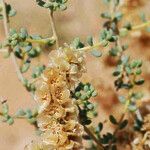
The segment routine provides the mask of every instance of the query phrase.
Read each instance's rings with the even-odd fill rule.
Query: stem
[[[142,28],[144,28],[150,26],[150,21],[146,21],[148,22],[142,23],[143,24],[133,26],[131,30],[138,30]]]
[[[104,150],[103,146],[93,134],[90,130],[91,129],[89,129],[85,126],[84,125],[84,129],[87,134],[94,140],[97,145],[98,150]]]
[[[2,1],[3,12],[2,10],[3,14],[3,21],[6,38],[7,37],[9,36],[9,21],[7,16],[6,9],[5,1],[4,0],[0,0]],[[16,72],[20,81],[22,81],[24,79],[17,64],[17,61],[15,57],[14,53],[11,53],[11,58],[15,67]]]
[[[120,124],[123,120],[125,116],[126,113],[123,113],[120,118],[118,124]],[[119,127],[118,125],[113,134],[114,136],[118,133],[119,129]]]
[[[56,43],[56,49],[60,48],[59,47],[59,42],[56,30],[56,27],[54,22],[53,11],[51,9],[50,14],[50,21],[53,34],[54,39],[55,37]]]
[[[100,41],[102,42],[99,42],[95,44],[92,46],[87,46],[83,48],[77,49],[79,51],[86,51],[90,50],[94,48],[96,48],[102,45],[104,41]],[[148,22],[142,23],[143,24],[133,26],[131,30],[130,31],[130,32],[134,30],[138,30],[148,26],[150,26],[150,21],[146,21]]]
[[[51,38],[39,39],[31,39],[29,38],[25,40],[28,42],[35,43],[44,44],[48,44],[46,43],[55,41],[55,38],[53,37],[49,37]]]
[[[79,51],[87,51],[101,46],[101,44],[102,46],[105,40],[100,42],[99,42],[93,45],[94,46],[89,46],[78,49],[76,50]]]
[[[125,113],[123,113],[120,118],[118,124],[117,128],[114,130],[113,135],[115,137],[119,130],[119,125],[123,120],[125,116]],[[109,150],[111,150],[111,147],[113,143],[112,144],[112,140],[109,144]]]

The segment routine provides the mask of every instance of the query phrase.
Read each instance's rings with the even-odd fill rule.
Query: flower
[[[78,109],[74,101],[71,96],[71,91],[75,89],[76,85],[79,83],[79,79],[86,70],[84,61],[84,57],[82,52],[76,51],[68,47],[55,51],[53,55],[51,55],[49,65],[43,73],[42,78],[37,89],[36,97],[35,97],[39,104],[39,114],[37,118],[37,123],[39,128],[42,132],[41,136],[42,146],[46,146],[50,149],[52,148],[58,150],[63,150],[78,149],[78,150],[82,148],[82,136],[83,128],[80,124],[78,120]]]

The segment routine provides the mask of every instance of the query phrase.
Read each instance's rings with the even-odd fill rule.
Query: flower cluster
[[[68,47],[57,51],[56,50],[53,57],[51,57],[49,66],[44,72],[42,76],[42,82],[40,82],[40,86],[37,91],[36,98],[40,104],[39,111],[39,115],[37,119],[38,124],[39,128],[42,132],[41,136],[44,146],[48,146],[48,148],[53,150],[56,149],[60,150],[75,149],[82,149],[81,137],[83,129],[82,128],[78,121],[78,110],[73,99],[72,100],[70,92],[75,88],[79,81],[78,81],[82,74],[85,70],[84,63],[84,57],[81,52],[76,51]]]

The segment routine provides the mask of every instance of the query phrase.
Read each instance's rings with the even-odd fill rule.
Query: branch
[[[104,41],[100,41],[102,42],[99,42],[93,45],[94,46],[89,46],[78,49],[76,50],[81,51],[86,51],[96,48],[101,47],[99,46],[103,45]]]
[[[131,30],[137,30],[150,26],[150,21],[146,21],[148,22],[142,23],[143,24],[133,26]]]
[[[77,49],[79,51],[86,51],[90,50],[94,48],[96,48],[102,45],[103,45],[104,41],[99,42],[97,43],[92,46],[87,46],[83,48]],[[129,30],[130,32],[134,30],[138,30],[143,28],[146,27],[150,26],[150,21],[146,21],[148,22],[142,23],[143,24],[133,26],[131,30]]]
[[[104,150],[103,146],[93,134],[90,130],[91,129],[89,129],[85,126],[84,125],[84,129],[87,134],[94,140],[97,145],[98,150]]]
[[[120,118],[118,124],[120,124],[124,119],[126,113],[123,113]],[[115,136],[118,132],[120,128],[119,127],[118,125],[113,134]]]
[[[56,41],[56,49],[60,48],[59,47],[59,42],[56,30],[55,23],[54,22],[53,11],[50,11],[50,21],[53,34],[54,37]]]
[[[48,42],[55,41],[55,39],[52,35],[52,37],[43,39],[33,39],[29,38],[25,40],[28,42],[35,43],[43,44],[47,44]]]
[[[5,32],[6,37],[10,36],[9,35],[9,22],[7,14],[6,9],[5,1],[3,0],[2,1],[2,5],[3,9],[2,14],[3,12],[3,21]],[[14,53],[11,53],[11,57],[14,65],[15,67],[16,72],[20,81],[23,81],[23,77],[17,64],[17,61],[15,57]]]

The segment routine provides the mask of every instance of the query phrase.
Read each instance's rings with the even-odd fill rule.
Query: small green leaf
[[[64,11],[65,9],[66,11],[67,7],[65,4],[61,4],[59,8],[60,8],[60,10]]]
[[[24,48],[26,52],[30,51],[32,49],[32,45],[28,45]]]
[[[87,119],[83,120],[82,121],[82,125],[87,125],[91,124],[92,121]]]
[[[93,50],[92,49],[91,54],[96,57],[101,57],[102,55],[101,51],[99,50]]]
[[[143,21],[141,22],[146,22],[147,21],[146,16],[144,12],[141,12],[140,15],[140,19]]]
[[[124,120],[123,122],[119,124],[119,129],[123,129],[127,126],[128,122],[128,120]]]
[[[109,118],[110,122],[113,124],[117,125],[118,123],[114,116],[112,115],[110,115]]]
[[[13,118],[9,116],[7,120],[7,122],[10,126],[11,125],[14,123],[14,119]]]
[[[81,101],[82,100],[84,100],[88,99],[87,95],[84,94],[80,96]]]
[[[125,37],[128,33],[128,30],[125,28],[123,28],[119,30],[119,34],[121,37]]]
[[[121,58],[121,60],[122,64],[126,65],[127,64],[129,60],[129,56],[123,55]]]
[[[121,72],[116,70],[116,71],[113,72],[113,76],[117,76],[120,75]]]
[[[42,39],[40,35],[31,35],[30,37],[33,39],[38,40]]]
[[[83,48],[84,46],[84,45],[80,40],[80,38],[75,38],[72,43],[71,45],[75,48],[78,49],[79,48]]]
[[[36,57],[38,54],[35,48],[31,49],[28,53],[28,56],[32,58]]]
[[[143,97],[143,93],[141,92],[136,92],[138,93],[133,93],[132,96],[133,97],[136,99],[141,99]]]
[[[120,102],[124,104],[126,103],[126,98],[124,96],[120,96],[118,97]]]
[[[4,103],[2,107],[2,113],[5,114],[3,115],[8,114],[9,110],[9,108],[8,104]]]
[[[91,46],[93,46],[93,40],[92,36],[88,36],[87,39],[87,43]]]
[[[15,11],[17,10],[11,9],[9,12],[9,16],[11,17],[15,16],[17,12]]]
[[[102,131],[103,127],[103,124],[101,122],[98,124],[99,130],[99,132]]]
[[[137,74],[135,75],[139,75],[143,72],[142,71],[141,69],[137,69],[135,73]]]
[[[130,75],[132,72],[131,68],[128,66],[126,66],[125,69],[128,75]]]
[[[144,84],[145,80],[143,79],[142,79],[135,81],[135,83],[136,85],[140,85]]]
[[[18,117],[20,116],[24,116],[26,114],[23,109],[19,109],[16,113],[15,115]]]
[[[96,92],[98,91],[94,91],[92,94],[92,97],[96,97],[98,93]]]
[[[111,19],[111,16],[109,12],[104,12],[106,13],[102,13],[101,16],[103,18],[107,19]]]
[[[36,0],[37,4],[42,7],[44,7],[45,2],[41,0]]]
[[[90,110],[94,109],[94,105],[91,103],[87,105],[87,108]]]
[[[137,108],[135,105],[131,104],[128,106],[129,111],[134,112],[138,109]]]
[[[30,63],[27,63],[23,64],[23,65],[20,69],[22,73],[23,73],[27,72],[30,66]]]
[[[25,28],[21,28],[20,30],[22,37],[22,38],[26,38],[28,35],[28,33],[26,29]]]
[[[115,19],[118,21],[120,21],[122,18],[123,17],[123,13],[122,12],[118,12],[116,13],[115,14]]]
[[[85,85],[84,87],[84,91],[87,92],[89,89],[88,85]]]
[[[26,117],[29,119],[32,118],[32,113],[30,109],[28,109],[24,112],[26,113]]]
[[[34,117],[30,118],[29,117],[28,122],[31,124],[35,124],[36,122],[36,118],[32,118]]]
[[[110,55],[113,56],[117,56],[119,52],[119,49],[116,47],[115,47],[111,48],[111,50],[109,52]]]

